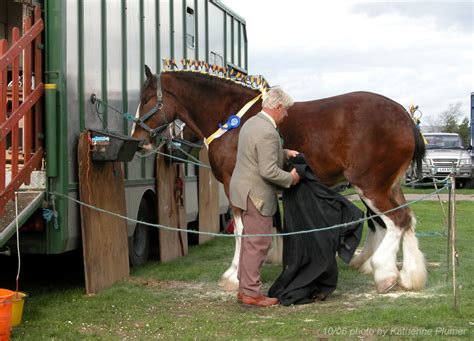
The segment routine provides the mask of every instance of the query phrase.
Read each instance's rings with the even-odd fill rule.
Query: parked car
[[[425,182],[435,179],[443,179],[451,173],[455,175],[456,183],[458,187],[462,187],[472,178],[472,167],[471,152],[472,146],[466,147],[463,146],[461,137],[455,133],[444,133],[438,132],[436,133],[425,133],[424,136],[426,140],[426,154],[422,164],[422,173],[419,177]],[[414,171],[408,170],[406,177],[407,182],[415,180]]]

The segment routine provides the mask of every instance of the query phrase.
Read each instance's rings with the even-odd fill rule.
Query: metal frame
[[[78,188],[74,168],[76,152],[74,142],[79,132],[87,128],[98,128],[93,124],[99,124],[88,102],[91,92],[99,93],[102,100],[110,101],[118,97],[118,104],[124,112],[134,111],[139,95],[138,91],[144,79],[143,64],[155,62],[157,68],[156,72],[161,71],[161,58],[170,57],[179,60],[184,57],[209,61],[210,46],[210,7],[214,6],[223,12],[224,28],[221,39],[217,39],[226,53],[228,43],[234,45],[234,34],[229,42],[226,35],[228,15],[236,24],[245,26],[245,21],[217,0],[194,0],[195,32],[194,56],[188,55],[186,44],[186,0],[180,2],[156,0],[102,0],[95,2],[80,0],[52,1],[45,0],[45,35],[46,39],[45,64],[46,83],[57,84],[56,108],[57,114],[56,126],[48,129],[46,134],[57,134],[57,173],[48,177],[47,190],[78,198]],[[56,196],[54,204],[59,214],[57,229],[52,221],[46,226],[45,247],[37,245],[28,251],[43,250],[47,253],[60,253],[78,247],[80,242],[78,206]],[[124,166],[128,216],[136,215],[141,197],[147,191],[154,191],[156,186],[153,169],[155,163],[153,158],[132,161]],[[105,111],[103,118],[106,127],[118,127],[123,134],[129,134],[129,122],[113,113]],[[148,15],[154,16],[156,52],[147,50],[145,39],[147,19]],[[112,62],[120,65],[121,81],[118,95],[111,92],[109,74]],[[223,55],[225,63],[243,72],[247,72],[247,39],[240,39],[240,49],[244,49],[244,60],[240,63],[230,63],[227,54]],[[118,20],[120,24],[120,32],[108,32],[108,22]],[[101,23],[90,23],[90,6],[94,6],[94,11],[100,19]],[[112,60],[115,52],[108,49],[117,40],[117,55],[120,54],[121,61]],[[169,39],[170,55],[163,55],[164,37]],[[94,37],[101,42],[90,42],[92,25],[99,25]],[[168,4],[168,24],[161,23],[160,17],[166,16],[164,9]],[[183,55],[178,55],[175,46],[181,39]],[[182,25],[178,28],[174,19],[181,15]],[[98,71],[89,69],[96,58]],[[99,46],[97,51],[90,52],[90,45]],[[110,10],[117,14],[119,7],[120,17],[111,16]],[[177,36],[172,32],[181,30],[183,35]],[[117,11],[107,5],[117,5]],[[129,37],[139,37],[138,43]],[[150,13],[144,9],[153,8]],[[178,7],[183,13],[176,13]],[[50,204],[54,198],[48,197]],[[134,231],[129,225],[129,233]],[[148,60],[153,54],[153,61]],[[239,50],[239,59],[242,54]]]

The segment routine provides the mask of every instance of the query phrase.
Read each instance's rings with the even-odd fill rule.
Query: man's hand
[[[299,154],[299,152],[294,150],[288,150],[287,152],[287,156],[290,158],[295,157]]]
[[[300,177],[296,169],[294,168],[293,168],[290,173],[291,174],[293,179],[292,184],[292,185],[296,185],[299,182],[300,178]]]

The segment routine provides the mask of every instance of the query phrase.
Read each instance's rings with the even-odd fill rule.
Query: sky
[[[299,0],[221,0],[221,2],[246,20],[248,43],[248,62],[249,74],[262,74],[271,85],[279,85],[297,101],[312,100],[354,91],[370,91],[389,97],[407,108],[412,104],[418,105],[422,113],[422,125],[436,120],[441,112],[460,101],[463,117],[470,117],[470,95],[474,90],[474,1],[417,1]]]

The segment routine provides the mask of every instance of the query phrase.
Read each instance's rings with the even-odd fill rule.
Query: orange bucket
[[[14,292],[10,290],[6,289],[0,289],[0,341],[8,341],[10,338],[10,333],[12,313],[12,299]]]

